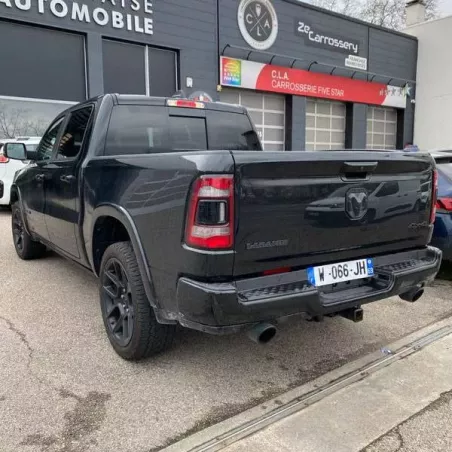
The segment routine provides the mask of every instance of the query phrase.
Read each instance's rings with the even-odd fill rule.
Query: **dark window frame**
[[[95,104],[84,104],[68,112],[63,128],[61,132],[57,143],[55,144],[50,162],[74,162],[78,160],[83,153],[88,138],[91,131],[95,109]],[[87,108],[91,109],[90,115],[87,124],[79,151],[77,155],[73,157],[67,158],[58,158],[59,150],[59,146],[63,135],[74,113]]]
[[[39,151],[42,145],[43,145],[44,139],[57,124],[59,124],[59,129],[52,147],[51,153],[49,159],[37,159],[37,164],[47,164],[52,161],[52,158],[54,154],[57,143],[59,143],[60,138],[65,126],[67,120],[68,114],[60,115],[53,121],[44,133],[39,144],[36,149],[36,157],[40,156],[39,155]]]
[[[209,115],[221,114],[234,115],[245,118],[248,123],[250,128],[250,132],[253,132],[256,138],[255,143],[258,148],[253,148],[249,147],[246,151],[252,152],[259,151],[263,151],[261,143],[258,137],[253,123],[247,114],[219,110],[197,109],[185,109],[181,108],[175,109],[165,106],[122,104],[114,107],[111,111],[109,116],[105,142],[100,156],[106,156],[113,157],[122,156],[120,157],[135,155],[154,155],[168,153],[186,152],[192,150],[196,151],[197,149],[192,149],[188,148],[179,150],[173,150],[169,147],[168,150],[157,152],[150,152],[132,153],[128,152],[122,153],[107,152],[107,149],[119,146],[118,145],[112,146],[111,138],[112,122],[116,110],[122,107],[138,107],[154,109],[163,109],[162,113],[157,116],[167,115],[165,120],[168,132],[170,132],[170,119],[175,117],[184,118],[194,118],[203,119],[205,122],[206,149],[199,149],[202,152],[210,150],[245,150],[232,147],[226,149],[216,147],[212,149],[210,136],[214,132],[210,132]]]

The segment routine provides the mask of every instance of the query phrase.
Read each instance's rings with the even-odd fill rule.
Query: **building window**
[[[83,35],[47,29],[38,27],[0,21],[0,59],[1,65],[0,88],[0,96],[11,96],[23,98],[44,99],[74,101],[82,101],[86,99],[85,54],[85,40]]]
[[[345,148],[346,114],[346,104],[338,102],[334,102],[316,99],[307,99],[306,116],[306,149],[310,151],[319,150],[332,150]]]
[[[367,118],[367,143],[366,145],[367,149],[396,149],[397,131],[397,110],[395,109],[382,107],[369,106]]]
[[[104,39],[103,44],[103,63],[104,93],[136,94],[167,97],[172,96],[177,90],[177,53],[173,51],[158,49],[147,46],[114,41]]]
[[[145,60],[145,46],[131,44],[114,41],[103,40],[103,66],[104,92],[109,93],[136,94],[146,95]]]

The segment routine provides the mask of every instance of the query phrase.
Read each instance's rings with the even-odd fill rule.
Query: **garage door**
[[[396,149],[397,127],[397,110],[395,109],[381,107],[369,106],[368,108],[367,123],[367,149]]]
[[[327,101],[316,99],[307,99],[306,124],[306,149],[311,151],[314,150],[345,149],[346,107],[345,103]]]
[[[255,124],[262,142],[264,149],[268,151],[280,151],[285,149],[285,97],[277,95],[259,93],[251,91],[224,89],[219,98],[223,102],[242,105],[246,107]]]

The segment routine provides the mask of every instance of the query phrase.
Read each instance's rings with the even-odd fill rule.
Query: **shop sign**
[[[247,43],[254,49],[263,50],[269,49],[275,42],[278,34],[278,20],[277,15],[271,0],[241,0],[238,11],[238,23],[241,34]]]
[[[330,31],[323,31],[320,29],[315,28],[311,25],[300,19],[295,19],[295,34],[303,38],[305,42],[305,44],[323,48],[329,50],[337,51],[342,53],[358,55],[360,48],[360,43],[359,41],[347,38]]]
[[[110,26],[115,29],[119,29],[151,35],[153,34],[153,0],[93,0],[85,2],[81,1],[67,0],[0,0],[0,14],[5,7],[13,11],[22,12],[33,12],[42,15],[47,15],[56,19],[70,19],[75,22],[82,23],[91,23],[100,27]]]
[[[367,58],[357,56],[353,55],[349,55],[345,60],[345,66],[348,67],[358,69],[360,70],[367,71]]]
[[[317,73],[301,70],[248,61],[221,57],[221,85],[227,86],[285,94],[321,98],[340,101],[389,106],[397,108],[406,108],[406,88],[325,74]]]

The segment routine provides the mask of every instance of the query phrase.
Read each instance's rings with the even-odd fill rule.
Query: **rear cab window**
[[[240,113],[227,112],[212,110],[199,110],[159,106],[125,105],[116,105],[112,111],[106,143],[105,155],[128,155],[178,152],[182,151],[229,150],[262,150],[259,140],[247,115]]]

